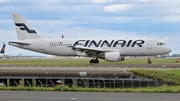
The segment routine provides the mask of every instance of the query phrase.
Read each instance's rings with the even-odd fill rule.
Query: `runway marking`
[[[71,98],[71,100],[77,100],[77,98]]]

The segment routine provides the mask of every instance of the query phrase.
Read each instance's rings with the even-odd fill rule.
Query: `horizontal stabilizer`
[[[30,45],[30,43],[21,42],[15,41],[11,41],[10,40],[9,45],[16,45],[14,44],[19,45]]]

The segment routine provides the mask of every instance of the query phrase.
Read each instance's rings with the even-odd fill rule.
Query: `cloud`
[[[130,4],[116,4],[112,5],[106,6],[104,8],[104,11],[109,12],[115,12],[126,11],[131,9],[134,7]]]
[[[138,0],[141,2],[148,2],[148,0]]]
[[[1,3],[6,2],[6,0],[0,0]]]
[[[161,20],[162,22],[175,23],[180,22],[180,16],[165,16],[164,17],[163,16]]]
[[[93,3],[98,4],[102,4],[107,2],[109,0],[92,0]]]

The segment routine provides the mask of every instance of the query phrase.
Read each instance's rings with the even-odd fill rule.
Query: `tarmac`
[[[13,70],[11,71],[18,70],[22,70],[26,71],[30,70],[34,71],[41,70],[46,70],[46,71],[50,70],[54,71],[59,70],[64,71],[62,70],[67,71],[126,71],[132,69],[150,69],[163,70],[180,69],[180,64],[150,64],[152,65],[146,64],[128,64],[124,65],[125,64],[121,65],[108,65],[104,66],[96,65],[83,66],[75,67],[60,67],[56,66],[58,67],[50,66],[51,67],[47,66],[42,66],[44,67],[38,66],[20,66],[4,65],[6,66],[0,65],[0,70]]]
[[[48,91],[0,91],[0,100],[3,101],[179,101],[180,97],[178,93],[131,93],[111,92],[62,92],[52,91],[54,92]]]

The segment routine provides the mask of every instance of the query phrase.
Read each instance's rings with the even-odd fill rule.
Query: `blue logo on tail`
[[[29,33],[36,33],[36,31],[35,30],[31,30],[23,23],[15,23],[15,25],[19,27],[21,30],[25,30]]]
[[[0,53],[4,54],[5,48],[5,44],[4,44],[0,52]]]

